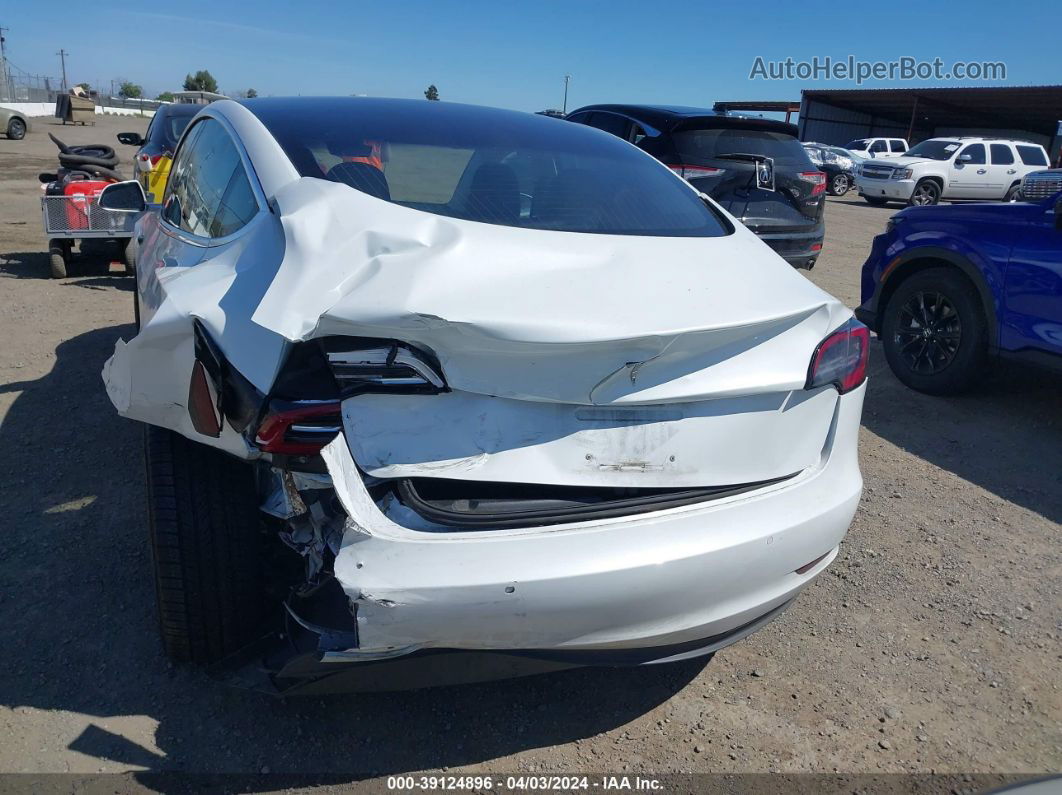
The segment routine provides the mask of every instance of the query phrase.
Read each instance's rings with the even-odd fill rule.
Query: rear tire
[[[987,352],[987,323],[978,291],[963,273],[950,268],[932,268],[917,273],[905,280],[890,297],[883,313],[881,335],[886,359],[897,378],[911,389],[934,395],[954,394],[967,390],[982,375]]]
[[[70,248],[66,241],[53,239],[49,241],[49,253],[50,273],[52,278],[60,279],[68,277],[68,264]]]
[[[16,118],[12,118],[9,122],[6,133],[9,140],[21,140],[26,135],[26,124],[20,119]]]
[[[851,187],[851,183],[847,175],[843,173],[838,173],[831,178],[829,184],[829,189],[830,195],[837,196],[842,196],[846,194]]]
[[[188,440],[169,430],[148,425],[145,432],[145,453],[148,487],[148,510],[160,629],[166,654],[175,661],[209,664],[224,657],[259,637],[267,603],[263,574],[263,552],[264,542],[252,467],[217,450]]]
[[[1004,196],[1003,201],[1008,203],[1020,200],[1020,191],[1021,187],[1020,183],[1018,183],[1011,186],[1011,187]]]
[[[123,255],[123,263],[125,267],[125,271],[127,275],[135,275],[136,271],[136,265],[137,245],[135,237],[129,238],[122,251]]]

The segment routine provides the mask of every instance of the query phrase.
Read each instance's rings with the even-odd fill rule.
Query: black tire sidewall
[[[912,389],[930,394],[954,394],[968,389],[983,371],[987,347],[987,324],[983,307],[976,289],[964,274],[952,268],[933,268],[912,275],[896,288],[885,308],[882,319],[881,336],[884,352],[890,367],[899,380]],[[916,373],[904,362],[895,339],[900,310],[910,297],[920,291],[936,292],[946,296],[958,313],[962,331],[958,350],[952,362],[942,371],[929,375]]]

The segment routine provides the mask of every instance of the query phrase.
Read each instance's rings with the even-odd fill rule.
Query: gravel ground
[[[49,280],[38,202],[37,171],[55,167],[49,129],[71,143],[112,142],[118,130],[145,128],[145,120],[102,118],[96,127],[64,128],[45,118],[23,142],[0,140],[0,615],[7,653],[0,680],[0,772],[104,772],[136,770],[315,773],[343,778],[423,770],[481,772],[668,771],[969,772],[1048,772],[1062,768],[1059,523],[1062,518],[1062,379],[1038,372],[998,368],[979,391],[958,399],[929,398],[907,390],[892,377],[876,342],[860,443],[866,494],[839,558],[780,620],[711,661],[641,670],[583,670],[508,682],[406,693],[280,700],[222,687],[195,670],[167,665],[157,640],[146,530],[139,427],[115,416],[98,374],[117,337],[132,335],[132,280],[111,272],[106,257],[87,260],[71,279]],[[850,197],[829,200],[826,249],[810,278],[853,306],[858,300],[858,272],[871,241],[890,213]]]

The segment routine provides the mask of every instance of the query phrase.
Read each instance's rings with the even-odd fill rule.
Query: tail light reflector
[[[812,183],[812,188],[811,195],[814,196],[825,193],[826,189],[826,173],[818,171],[799,172],[799,176],[802,180]]]
[[[189,386],[188,411],[193,426],[198,433],[215,438],[220,437],[221,425],[221,419],[218,407],[218,396],[202,362],[195,360]]]
[[[833,384],[842,395],[858,386],[865,381],[869,352],[869,332],[866,326],[853,318],[825,338],[819,345],[813,355],[805,389]]]

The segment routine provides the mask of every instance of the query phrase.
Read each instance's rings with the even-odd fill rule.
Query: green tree
[[[156,100],[166,102],[172,102],[174,99],[174,94],[168,91],[164,91],[157,95]]]
[[[258,96],[258,92],[253,88],[248,88],[245,94],[246,98],[255,98]]]
[[[190,74],[187,75],[184,82],[184,91],[202,91],[216,93],[218,89],[217,80],[206,70],[201,70],[196,72],[194,76]]]
[[[439,101],[439,93],[437,88],[433,83],[423,92],[427,100],[434,101]]]
[[[140,98],[143,93],[142,87],[132,82],[127,81],[121,83],[119,90],[119,96],[126,98]]]

